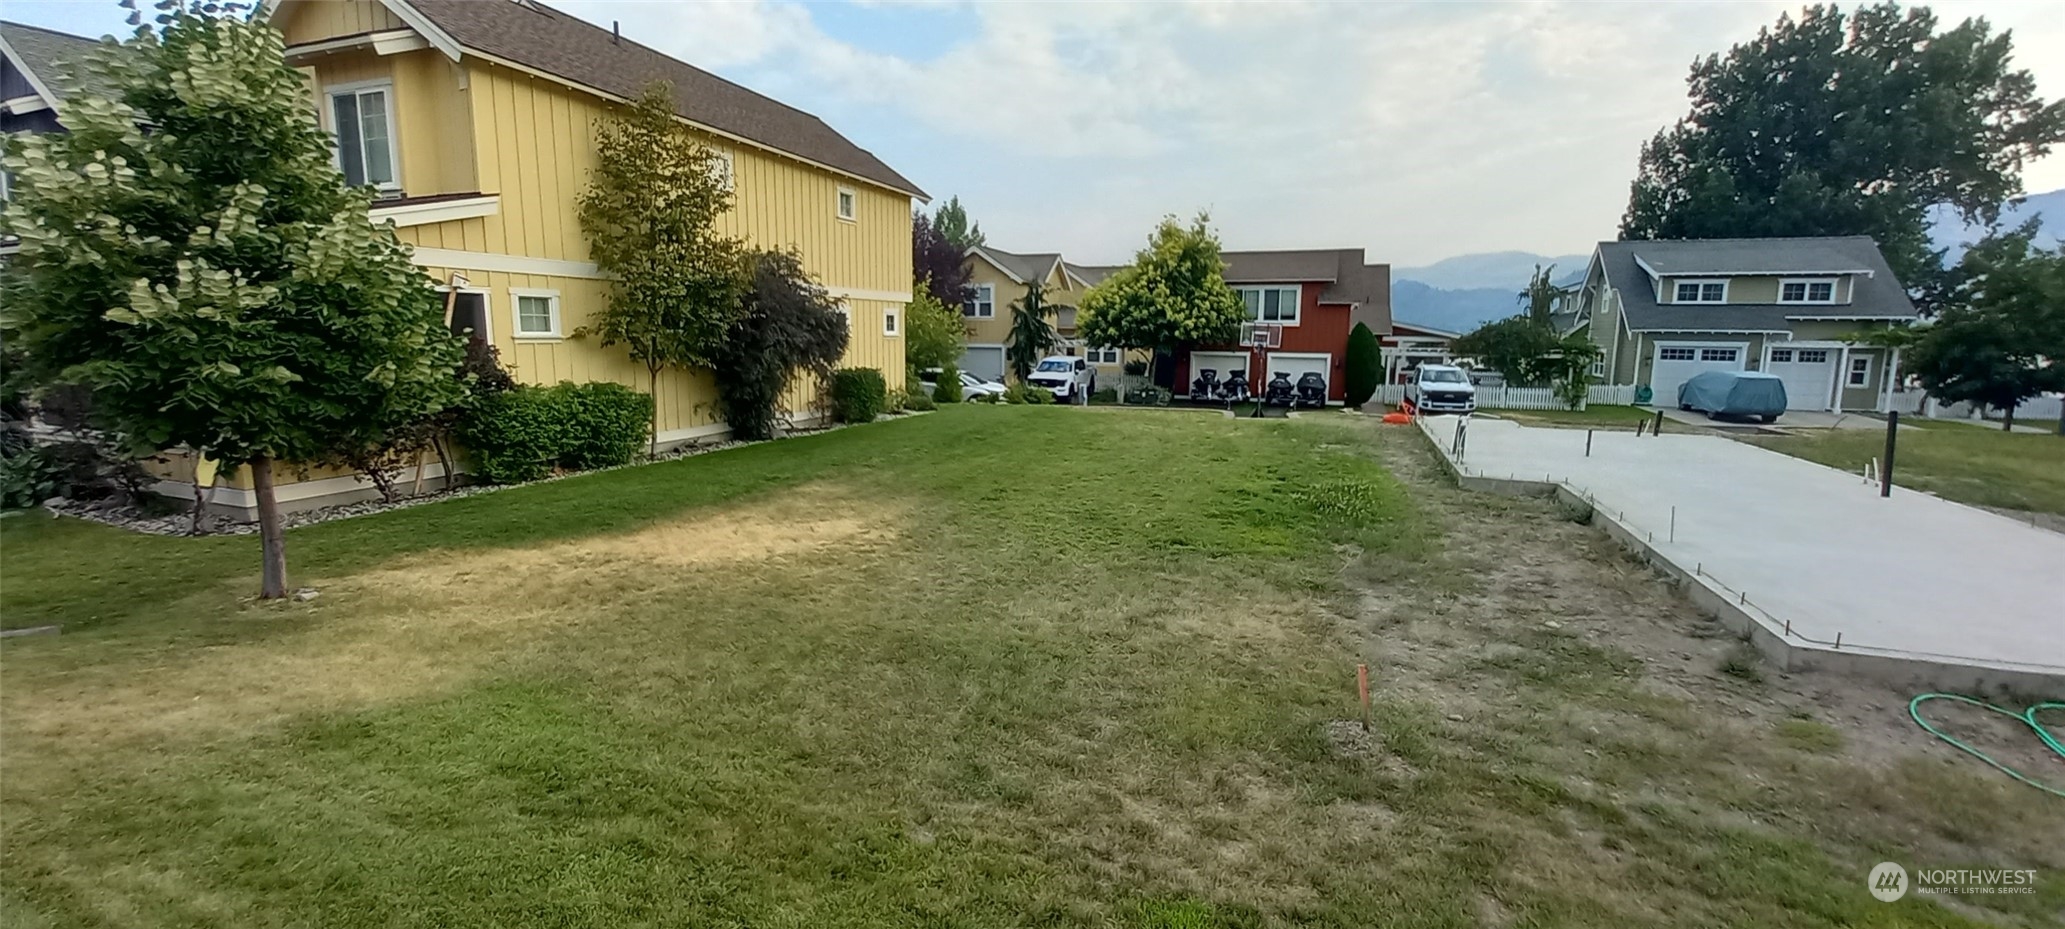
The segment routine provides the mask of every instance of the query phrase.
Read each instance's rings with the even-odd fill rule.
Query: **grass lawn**
[[[1930,423],[1918,429],[1900,431],[1895,458],[1895,483],[1968,504],[2065,515],[2065,437],[2044,434],[2012,433],[1951,423]],[[1884,432],[1868,430],[1829,430],[1813,435],[1756,438],[1752,441],[1771,449],[1856,473],[1869,461],[1884,455]]]
[[[1608,405],[1590,405],[1584,410],[1487,410],[1484,415],[1511,420],[1529,426],[1561,426],[1566,427],[1632,430],[1637,424],[1647,421],[1653,423],[1656,417],[1655,411],[1632,406]],[[1693,432],[1702,430],[1665,418],[1664,431]]]
[[[292,579],[323,591],[312,603],[255,604],[257,540],[156,538],[37,515],[0,520],[7,625],[65,624],[63,636],[6,639],[0,707],[0,926],[311,926],[961,926],[1980,925],[1923,900],[1881,905],[1864,893],[1863,870],[1884,857],[1955,868],[2038,847],[2065,828],[2048,799],[1971,766],[1841,757],[1842,735],[1742,721],[1732,706],[1646,686],[1645,661],[1504,609],[1483,613],[1498,643],[1447,652],[1465,671],[1415,677],[1405,634],[1364,618],[1392,607],[1416,615],[1433,656],[1444,616],[1470,614],[1499,565],[1463,570],[1438,517],[1379,458],[1408,432],[1342,421],[1244,421],[1123,411],[954,406],[936,414],[293,530]],[[1454,502],[1546,531],[1583,532],[1530,501]],[[1377,668],[1376,739],[1352,726],[1354,665]],[[2065,908],[2057,873],[2037,896],[1999,903],[2006,920]],[[1645,576],[1595,564],[1655,601],[1675,603]],[[1472,544],[1507,544],[1507,533],[1471,531]]]

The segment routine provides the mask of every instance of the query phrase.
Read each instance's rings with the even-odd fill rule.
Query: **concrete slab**
[[[1896,487],[1889,499],[1854,475],[1712,435],[1635,436],[1625,431],[1592,433],[1589,458],[1585,430],[1531,428],[1484,418],[1469,423],[1461,456],[1453,455],[1457,416],[1423,418],[1422,427],[1467,485],[1489,490],[1563,489],[1590,502],[1610,532],[1682,575],[1709,611],[1756,627],[1742,630],[1788,666],[1846,666],[1938,686],[2032,689],[2065,696],[2065,536],[1985,511]]]
[[[1886,426],[1884,420],[1857,414],[1833,414],[1821,411],[1787,411],[1773,425],[1736,419],[1714,420],[1699,412],[1682,411],[1675,408],[1664,408],[1666,418],[1682,423],[1725,430],[1819,430],[1834,429],[1883,430]]]

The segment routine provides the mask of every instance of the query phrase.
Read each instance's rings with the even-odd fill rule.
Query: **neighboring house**
[[[1281,337],[1279,348],[1248,350],[1234,343],[1179,350],[1155,365],[1158,382],[1180,394],[1187,391],[1192,368],[1212,368],[1222,377],[1260,362],[1264,384],[1271,373],[1282,371],[1294,381],[1305,371],[1320,372],[1335,403],[1346,397],[1343,370],[1348,333],[1356,322],[1365,322],[1381,337],[1391,332],[1389,265],[1365,263],[1362,249],[1222,252],[1228,282],[1245,300],[1251,321],[1276,328]],[[1028,282],[1045,283],[1047,303],[1079,307],[1084,293],[1118,268],[1069,263],[1058,253],[1011,253],[986,246],[970,249],[967,261],[975,294],[962,308],[968,324],[968,348],[962,359],[963,369],[987,378],[1001,375],[1010,322],[1010,304],[1023,298]],[[1085,356],[1100,369],[1100,382],[1114,384],[1125,360],[1148,360],[1144,350],[1128,356],[1113,348],[1085,345],[1075,337],[1076,312],[1064,309],[1053,320],[1064,339],[1062,353]]]
[[[1447,364],[1453,359],[1452,343],[1462,334],[1393,319],[1390,335],[1380,335],[1380,343],[1385,369],[1385,383],[1405,383],[1412,379],[1414,368],[1423,363]]]
[[[0,132],[61,132],[60,112],[64,102],[66,69],[100,44],[97,40],[13,22],[0,22]]]
[[[1279,331],[1280,346],[1267,349],[1248,349],[1236,344],[1197,347],[1176,352],[1170,365],[1156,365],[1169,373],[1168,387],[1180,394],[1186,392],[1196,369],[1212,368],[1222,380],[1235,370],[1244,372],[1258,393],[1275,373],[1283,373],[1294,383],[1307,371],[1319,372],[1325,381],[1330,403],[1345,401],[1345,354],[1349,334],[1356,322],[1366,323],[1380,339],[1392,332],[1389,264],[1366,264],[1364,249],[1343,249],[1223,252],[1226,280],[1245,300],[1250,321]]]
[[[1002,381],[1009,366],[1006,360],[1013,305],[1022,301],[1032,283],[1043,285],[1043,303],[1055,310],[1049,317],[1062,341],[1055,353],[1084,357],[1099,368],[1099,384],[1117,385],[1124,358],[1119,350],[1085,344],[1076,336],[1077,312],[1088,289],[1113,269],[1067,264],[1058,253],[1019,254],[983,245],[969,248],[964,262],[970,274],[971,297],[961,307],[966,327],[967,345],[959,364],[961,369],[987,380]],[[1145,360],[1144,352],[1134,356]]]
[[[1585,331],[1605,353],[1594,373],[1603,384],[1648,386],[1656,404],[1674,403],[1678,386],[1698,372],[1713,370],[1762,370],[1784,379],[1791,410],[1887,410],[1900,354],[1846,339],[1863,331],[1903,326],[1917,317],[1914,306],[1869,236],[1837,237],[1604,242],[1597,246],[1571,316],[1558,318],[1562,333]]]
[[[572,336],[602,309],[609,284],[595,266],[576,217],[576,200],[596,162],[595,125],[654,81],[670,81],[681,119],[721,153],[736,194],[734,208],[719,220],[720,230],[760,247],[796,249],[806,269],[845,306],[852,334],[845,365],[878,368],[893,388],[905,379],[902,312],[910,297],[912,201],[926,199],[923,190],[817,118],[533,0],[266,0],[265,15],[285,34],[287,60],[310,75],[311,105],[338,142],[338,163],[349,182],[379,189],[372,217],[393,222],[426,274],[449,294],[452,327],[491,343],[521,382],[616,381],[645,390],[647,373],[622,348]],[[658,384],[659,441],[673,445],[724,434],[708,372],[668,370]],[[366,496],[371,490],[346,473],[320,472],[278,490],[283,507],[299,508]],[[247,477],[226,475],[217,499],[233,513],[253,506]],[[807,385],[789,398],[793,408],[809,410],[816,391]]]

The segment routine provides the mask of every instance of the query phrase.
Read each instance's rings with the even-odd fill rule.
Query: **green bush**
[[[647,442],[653,399],[620,384],[601,382],[582,384],[564,382],[550,388],[527,385],[474,398],[460,419],[455,435],[471,454],[473,474],[490,483],[521,483],[549,476],[555,468],[578,470],[629,464]]]
[[[995,404],[999,402],[999,395],[995,393],[984,393],[973,398],[973,402],[988,404]]]
[[[66,482],[67,469],[41,448],[30,445],[13,451],[0,460],[0,507],[15,509],[35,507],[50,497],[64,495],[68,489]]]
[[[1027,403],[1027,389],[1023,383],[1014,383],[1007,386],[1002,395],[1003,401],[1008,404],[1021,405]]]
[[[964,394],[957,365],[949,363],[942,367],[932,397],[936,403],[947,404],[962,402]]]
[[[1091,395],[1091,401],[1094,403],[1105,404],[1116,403],[1118,398],[1118,392],[1116,388],[1101,388]]]
[[[902,387],[888,390],[884,403],[884,412],[891,413],[900,413],[908,410],[913,394]]]
[[[845,368],[834,373],[831,384],[834,419],[844,423],[870,423],[883,411],[887,392],[885,379],[879,370],[871,368]]]
[[[904,409],[911,412],[925,412],[935,410],[937,406],[936,402],[930,397],[919,392],[910,394],[906,400]]]
[[[1056,402],[1055,395],[1047,389],[1038,387],[1028,387],[1025,391],[1025,402],[1032,405],[1052,404]]]
[[[1359,407],[1374,397],[1381,375],[1381,350],[1377,337],[1365,323],[1357,323],[1351,332],[1346,347],[1344,366],[1346,406]]]

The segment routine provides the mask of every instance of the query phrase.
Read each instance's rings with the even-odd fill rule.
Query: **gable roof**
[[[447,40],[469,52],[543,72],[577,86],[622,99],[634,99],[654,80],[671,83],[678,115],[691,122],[922,199],[930,199],[922,189],[816,117],[535,0],[382,0],[398,17],[427,32],[426,37],[441,48]],[[268,0],[269,9],[281,0]]]
[[[1789,332],[1795,319],[1824,318],[1903,320],[1917,317],[1914,306],[1870,236],[1829,237],[1602,242],[1597,245],[1597,262],[1608,283],[1618,292],[1626,326],[1632,331],[1722,331]],[[1663,274],[1854,274],[1852,303],[1837,306],[1786,304],[1670,305],[1658,304],[1650,270]],[[1668,272],[1663,268],[1698,269]]]
[[[1389,265],[1383,264],[1366,264],[1364,249],[1342,249],[1221,252],[1227,266],[1225,278],[1231,284],[1288,283],[1326,283],[1319,296],[1319,303],[1381,305],[1388,311],[1390,287]]]
[[[1019,283],[1028,283],[1045,280],[1058,265],[1062,264],[1059,253],[1013,253],[985,245],[969,247],[967,254],[981,257]]]
[[[15,22],[0,21],[0,45],[10,63],[14,64],[40,96],[55,108],[66,96],[57,79],[73,72],[70,66],[81,60],[85,54],[101,45],[99,40]],[[105,88],[98,79],[87,76],[84,89],[94,93],[104,93]]]

